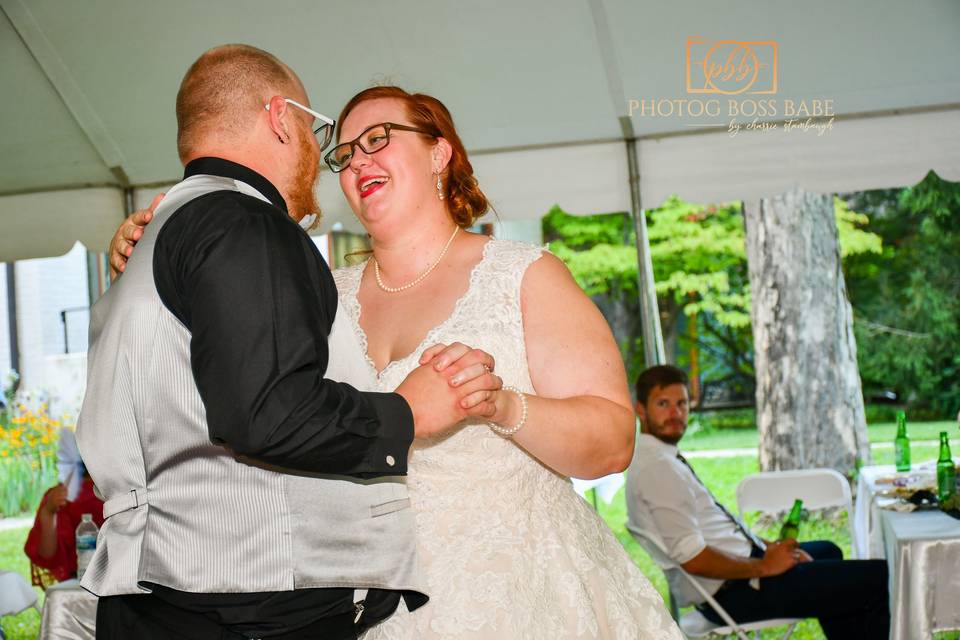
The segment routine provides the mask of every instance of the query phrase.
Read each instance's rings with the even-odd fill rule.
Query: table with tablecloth
[[[854,547],[859,558],[886,558],[890,568],[891,640],[926,640],[935,632],[960,629],[960,521],[937,510],[923,510],[903,512],[880,508],[878,497],[878,480],[896,474],[893,465],[863,467],[860,472],[854,518]],[[923,474],[929,465],[920,465],[919,473]]]
[[[38,640],[95,640],[95,627],[98,598],[81,587],[76,579],[72,579],[53,585],[46,590],[39,636]]]

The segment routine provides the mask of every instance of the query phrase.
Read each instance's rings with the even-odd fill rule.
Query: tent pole
[[[623,139],[626,143],[631,201],[631,213],[636,231],[638,259],[638,290],[640,305],[645,364],[649,367],[666,362],[664,344],[662,335],[644,212],[642,206],[640,188],[637,138],[630,115],[626,114],[618,117]],[[611,102],[618,110],[627,108],[628,104],[624,90],[620,68],[614,48],[609,21],[603,0],[588,0],[595,31],[597,43],[606,77]]]
[[[19,381],[22,376],[20,365],[19,343],[17,317],[16,290],[15,263],[11,261],[5,264],[9,339],[10,355],[10,368],[15,371],[19,377],[13,386],[15,391],[19,386]]]
[[[638,288],[641,316],[645,363],[647,367],[666,363],[665,351],[655,287],[654,276],[645,216],[641,201],[637,138],[630,137],[626,141],[626,145],[631,201],[631,214],[636,232],[636,245],[638,256]]]
[[[130,217],[135,210],[135,189],[131,186],[123,187],[124,211],[124,218]]]

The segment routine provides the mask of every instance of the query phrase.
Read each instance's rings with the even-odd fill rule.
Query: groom
[[[444,374],[427,364],[414,371],[394,393],[366,393],[324,378],[337,299],[332,275],[311,240],[294,221],[316,210],[313,194],[321,147],[314,135],[309,100],[297,76],[273,55],[249,46],[228,45],[205,52],[187,72],[177,97],[178,149],[185,168],[184,180],[167,193],[121,277],[92,310],[88,386],[77,430],[83,457],[105,501],[105,523],[82,585],[99,595],[98,639],[349,638],[393,613],[402,597],[411,611],[428,600],[420,590],[409,499],[402,478],[413,436],[436,434],[467,416],[458,401],[479,388],[451,388]]]

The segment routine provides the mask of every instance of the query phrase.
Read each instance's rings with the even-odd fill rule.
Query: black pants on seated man
[[[888,581],[887,562],[882,560],[842,560],[842,552],[834,543],[826,541],[814,541],[799,545],[815,560],[799,564],[781,575],[760,580],[760,590],[753,589],[747,580],[728,580],[713,597],[739,623],[775,618],[817,618],[828,639],[886,640],[889,636]],[[697,608],[711,621],[724,625],[722,618],[705,602]],[[762,556],[755,550],[754,557]]]

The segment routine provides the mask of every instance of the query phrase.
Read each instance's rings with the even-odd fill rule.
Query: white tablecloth
[[[927,640],[935,632],[960,628],[960,521],[938,511],[919,511],[903,513],[876,508],[876,479],[895,472],[893,465],[861,468],[854,520],[855,543],[861,557],[887,558],[890,574],[891,620],[891,640]]]
[[[78,581],[74,579],[59,583],[48,588],[43,609],[40,631],[38,640],[94,640],[98,598],[79,586]]]

